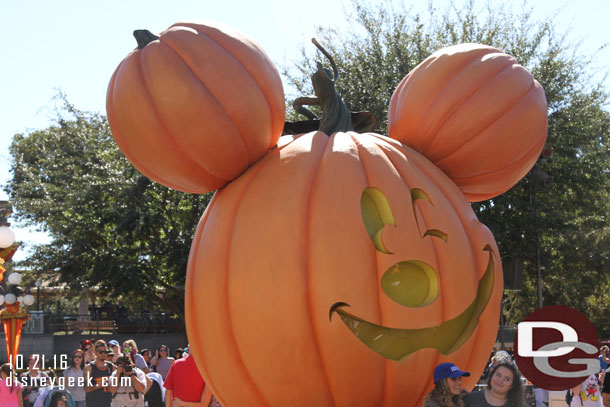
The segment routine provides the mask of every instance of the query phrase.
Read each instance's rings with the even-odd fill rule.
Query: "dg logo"
[[[515,340],[515,360],[523,375],[535,385],[548,390],[567,390],[580,384],[591,374],[597,374],[600,369],[600,364],[598,359],[599,341],[597,332],[594,326],[585,315],[574,309],[564,306],[548,306],[537,310],[529,315],[524,321],[518,324],[517,333]]]

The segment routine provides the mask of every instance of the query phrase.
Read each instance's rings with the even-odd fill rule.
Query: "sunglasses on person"
[[[96,348],[96,353],[101,354],[105,354],[109,353],[109,351],[105,349],[101,350],[97,350]]]

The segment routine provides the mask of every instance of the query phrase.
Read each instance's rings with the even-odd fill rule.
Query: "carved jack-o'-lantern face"
[[[359,318],[342,309],[347,303],[337,302],[331,307],[330,314],[336,311],[354,334],[366,345],[386,358],[401,361],[415,351],[425,348],[433,348],[444,354],[449,354],[461,346],[473,332],[480,316],[491,297],[494,278],[494,266],[492,248],[488,245],[483,249],[490,253],[488,266],[485,273],[479,282],[476,296],[470,305],[459,315],[436,326],[416,329],[385,327]],[[439,294],[439,273],[427,263],[417,260],[405,260],[394,264],[384,273],[380,283],[383,292],[396,303],[406,307],[424,307],[436,300]],[[392,254],[384,245],[382,233],[386,225],[394,225],[394,218],[392,210],[384,194],[376,188],[366,188],[362,195],[361,204],[363,220],[369,235],[376,249],[381,253]],[[422,190],[414,187],[411,192],[414,216],[417,222],[416,201],[422,199],[431,203],[430,197]],[[449,236],[439,229],[428,229],[422,234],[423,238],[429,236],[446,242]]]

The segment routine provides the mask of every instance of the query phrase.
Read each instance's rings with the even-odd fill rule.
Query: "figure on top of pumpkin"
[[[546,105],[541,87],[510,57],[488,46],[467,44],[438,51],[412,71],[396,90],[390,103],[390,137],[360,129],[338,97],[324,97],[338,75],[318,64],[316,95],[323,112],[324,129],[281,137],[284,118],[283,89],[276,69],[260,47],[240,33],[214,23],[177,23],[158,36],[148,35],[121,64],[111,79],[107,99],[109,124],[120,148],[142,173],[170,187],[189,192],[217,191],[202,217],[194,237],[187,272],[185,309],[188,336],[200,371],[216,397],[224,406],[389,405],[419,406],[432,386],[432,369],[440,363],[451,361],[471,372],[462,385],[471,389],[480,375],[495,340],[503,283],[499,252],[491,231],[478,221],[468,202],[497,196],[515,184],[533,166],[546,138]],[[344,126],[350,118],[356,131]]]

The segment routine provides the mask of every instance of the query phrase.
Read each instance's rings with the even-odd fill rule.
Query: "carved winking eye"
[[[437,273],[429,264],[418,260],[406,260],[393,264],[384,274],[380,283],[385,294],[394,301],[404,306],[411,307],[421,307],[429,305],[439,296],[439,282]],[[383,192],[376,188],[369,187],[364,190],[361,197],[361,209],[363,221],[370,238],[376,249],[380,252],[386,254],[391,254],[383,240],[383,230],[388,224],[396,227],[395,220],[389,201]],[[417,208],[416,201],[422,199],[432,204],[431,198],[422,190],[414,187],[411,192],[413,212],[418,229],[419,225],[416,212]],[[446,242],[448,238],[447,234],[437,229],[428,229],[423,233],[422,238],[429,236],[438,238]]]

